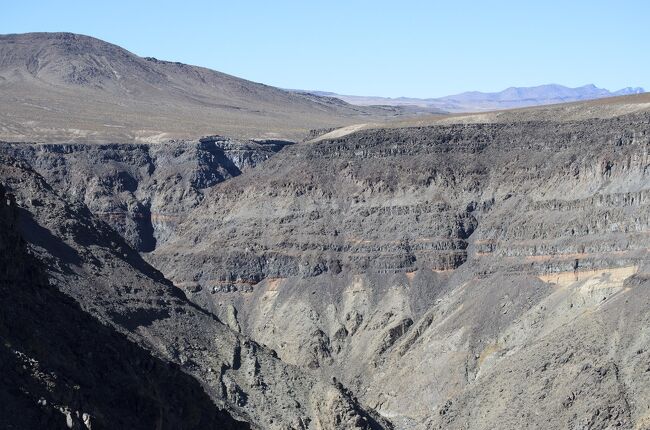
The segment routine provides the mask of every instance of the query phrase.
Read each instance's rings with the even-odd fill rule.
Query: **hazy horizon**
[[[554,0],[540,6],[507,1],[489,5],[469,1],[435,5],[422,2],[329,2],[323,5],[284,1],[271,3],[249,2],[238,4],[189,1],[180,6],[164,3],[114,1],[109,5],[70,1],[50,3],[34,1],[12,2],[4,6],[0,22],[1,33],[20,33],[42,31],[64,31],[89,35],[123,47],[137,54],[207,67],[250,80],[284,88],[327,91],[343,94],[370,96],[431,98],[470,91],[497,92],[510,87],[527,87],[555,83],[572,88],[590,84],[613,91],[626,87],[650,88],[649,59],[641,54],[650,35],[645,19],[650,11],[650,5],[640,1],[604,2],[561,2]]]
[[[514,88],[532,88],[548,86],[560,86],[572,89],[575,89],[595,84],[590,83],[586,83],[582,85],[578,85],[574,87],[570,87],[556,82],[550,82],[548,83],[541,83],[523,87],[514,87],[512,86],[494,91],[482,91],[470,89],[465,90],[458,93],[441,95],[440,97],[459,95],[466,93],[478,92],[483,93],[498,93]],[[334,94],[344,96],[359,96],[371,98],[375,97],[380,98],[401,99],[399,98],[410,99],[422,99],[426,101],[427,97],[406,96],[380,96],[372,94],[344,94],[326,90],[318,89],[286,88],[286,90],[295,91],[311,91]],[[618,88],[605,88],[595,85],[597,88],[606,90],[612,92],[623,90],[627,88],[642,88],[646,91],[648,90],[644,87],[636,86],[629,86]]]

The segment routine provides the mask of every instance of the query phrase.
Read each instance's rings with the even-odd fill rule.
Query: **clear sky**
[[[139,0],[71,1],[0,0],[0,33],[18,33],[36,31],[66,31],[91,35],[119,45],[139,55],[204,66],[252,80],[286,88],[327,90],[345,94],[391,96],[435,97],[469,90],[496,91],[511,86],[528,86],[549,83],[577,86],[590,83],[613,90],[628,86],[642,86],[650,91],[650,0],[640,0],[447,1],[381,0],[226,1],[186,0],[180,2]]]

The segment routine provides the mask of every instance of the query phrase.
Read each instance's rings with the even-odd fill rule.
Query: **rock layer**
[[[226,179],[237,176],[273,155],[292,142],[275,140],[239,141],[213,135],[196,141],[173,141],[158,145],[132,144],[89,145],[85,144],[22,144],[0,143],[0,150],[4,153],[26,161],[70,199],[84,204],[96,215],[111,225],[137,250],[143,252],[151,251],[172,236],[176,225],[183,220],[185,215],[203,199],[203,191]]]
[[[401,427],[490,428],[506,422],[506,428],[546,425],[532,416],[537,408],[554,417],[548,427],[576,428],[593,421],[593,429],[616,425],[631,428],[642,424],[648,399],[627,358],[636,343],[645,351],[646,335],[630,339],[617,334],[615,343],[597,340],[609,332],[622,333],[612,316],[627,314],[626,323],[640,330],[646,317],[639,308],[631,308],[625,294],[646,301],[643,281],[630,291],[628,283],[642,275],[648,256],[646,241],[650,208],[647,200],[650,135],[650,118],[647,113],[607,119],[559,122],[522,122],[361,131],[338,139],[295,145],[250,172],[212,188],[202,203],[179,228],[177,238],[156,249],[150,258],[196,302],[218,314],[234,305],[242,331],[278,351],[280,358],[340,378],[367,402]],[[549,378],[574,389],[579,408],[563,407],[564,391],[559,385],[544,385],[524,395],[518,382],[534,371],[524,364],[544,366],[546,356],[552,357]],[[632,373],[597,386],[581,380],[573,367],[611,368],[615,365]],[[586,342],[568,346],[561,341],[573,332]],[[498,408],[500,397],[516,399],[517,408]],[[632,390],[638,393],[635,405],[618,401]],[[563,362],[562,350],[580,364]]]
[[[240,340],[215,348],[220,351],[241,351],[233,356],[266,357],[259,373],[273,394],[259,394],[253,357],[243,372],[228,357],[218,390],[204,368],[218,369],[208,354],[195,352],[211,341],[201,327],[213,327],[208,319],[180,317],[166,304],[147,302],[150,292],[122,290],[105,303],[96,300],[107,292],[87,281],[80,289],[63,282],[62,290],[81,295],[81,302],[109,313],[107,319],[137,335],[151,348],[163,339],[164,353],[201,381],[208,381],[209,394],[250,422],[266,423],[269,417],[298,425],[290,419],[325,415],[334,392],[338,412],[357,404],[335,385],[349,386],[358,398],[401,428],[645,428],[648,424],[647,357],[648,252],[650,115],[642,112],[612,118],[460,124],[359,131],[339,138],[288,145],[232,174],[219,174],[225,164],[200,162],[204,153],[195,141],[183,156],[159,156],[151,173],[130,174],[135,184],[121,201],[156,202],[154,213],[175,216],[174,221],[152,225],[156,240],[143,256],[176,285],[154,290],[180,295],[179,288],[200,311],[218,317],[229,326],[217,325],[224,339],[253,339],[264,346]],[[71,195],[74,188],[53,166],[91,166],[77,183],[115,196],[112,186],[91,187],[84,185],[102,177],[102,183],[117,183],[124,174],[142,168],[135,153],[168,154],[175,143],[145,148],[122,146],[116,163],[117,149],[85,146],[55,157],[29,145],[2,145],[3,150],[30,163],[62,195]],[[269,382],[287,379],[275,367],[274,354],[309,375],[335,381],[334,391],[299,380],[301,398],[317,395],[303,413],[274,415],[263,402],[289,388]],[[80,201],[97,216],[113,203],[87,192]],[[48,219],[37,194],[25,191],[22,199],[37,219]],[[102,217],[134,245],[140,243],[140,230],[126,228],[113,217]],[[109,154],[115,169],[107,173],[86,160]],[[121,304],[120,294],[139,303],[133,311]],[[167,340],[168,333],[179,333],[194,341]],[[340,417],[337,425],[322,418],[322,427],[350,425]],[[192,180],[200,170],[202,178],[214,178],[199,186]],[[55,237],[65,237],[65,231],[51,228]],[[111,255],[98,261],[119,261],[119,255]],[[132,213],[123,210],[126,219],[137,219]],[[101,279],[116,279],[114,270]],[[63,255],[61,248],[48,255]],[[63,264],[54,258],[51,267]],[[154,270],[139,259],[141,267]]]

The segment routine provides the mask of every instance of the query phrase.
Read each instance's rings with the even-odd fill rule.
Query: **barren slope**
[[[370,118],[379,119],[402,113],[399,108],[368,108],[353,106],[333,98],[296,94],[200,67],[139,57],[119,47],[90,37],[66,33],[31,33],[0,36],[0,139],[16,141],[66,142],[74,141],[93,142],[156,142],[176,138],[194,138],[217,133],[237,137],[253,138],[264,137],[302,139],[310,129],[344,125]]]

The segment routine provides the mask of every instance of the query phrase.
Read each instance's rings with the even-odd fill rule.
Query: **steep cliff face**
[[[150,429],[152,425],[162,429],[220,428],[227,429],[249,429],[250,425],[235,420],[226,412],[216,407],[206,394],[198,381],[180,371],[179,367],[161,360],[83,311],[78,304],[49,284],[47,276],[35,258],[29,254],[19,231],[20,218],[26,216],[0,185],[0,339],[0,366],[2,370],[0,393],[0,427],[10,429],[64,428],[91,429],[123,428]]]
[[[0,150],[4,153],[26,161],[58,189],[64,192],[68,199],[83,203],[97,216],[111,225],[137,250],[143,252],[151,251],[172,236],[176,226],[190,210],[201,202],[204,190],[224,180],[237,176],[272,156],[291,142],[274,140],[238,141],[218,136],[213,136],[194,141],[174,141],[159,145],[131,144],[90,145],[84,144],[20,144],[0,143]]]
[[[252,171],[212,188],[200,208],[192,212],[178,230],[177,239],[157,248],[149,258],[196,302],[225,318],[236,314],[236,327],[277,351],[281,358],[340,378],[366,401],[402,427],[425,426],[492,428],[499,425],[498,416],[508,417],[507,429],[544,423],[531,416],[518,416],[516,410],[539,410],[554,417],[550,426],[573,428],[592,420],[605,428],[618,422],[630,428],[643,422],[648,397],[637,381],[644,380],[629,359],[634,348],[645,352],[645,334],[630,341],[618,324],[628,324],[641,331],[646,317],[630,300],[646,301],[644,266],[649,254],[645,238],[649,228],[648,174],[650,141],[650,117],[646,113],[605,120],[459,125],[359,132],[337,140],[295,145]],[[550,383],[520,396],[519,381],[506,375],[531,375],[535,366],[549,368]],[[614,368],[626,368],[619,376],[589,388],[590,373],[579,377],[576,368]],[[575,390],[575,408],[562,406],[568,388]],[[639,404],[621,402],[632,391],[636,393]],[[494,412],[500,396],[513,401]],[[580,338],[573,346],[562,341],[572,333]],[[611,319],[618,313],[625,315],[625,323]],[[500,389],[486,392],[486,384]],[[616,411],[604,413],[606,404]]]
[[[182,293],[146,262],[108,225],[94,216],[86,206],[77,201],[70,202],[58,195],[40,175],[23,162],[3,157],[0,169],[0,178],[15,195],[21,214],[19,228],[30,248],[46,268],[52,287],[73,298],[84,311],[146,350],[174,371],[177,377],[200,382],[209,399],[222,409],[255,428],[340,428],[378,429],[390,427],[387,422],[366,412],[345,388],[278,360],[274,352],[232,331],[211,314],[191,304]],[[140,387],[145,396],[163,396],[168,388],[179,397],[185,394],[173,391],[173,385],[159,392],[150,383]],[[114,363],[100,363],[99,369],[126,366],[131,357],[124,357],[117,351],[120,358]],[[175,425],[170,422],[170,428],[197,428],[199,416],[192,416],[191,424]],[[81,338],[66,346],[72,353],[77,351]],[[146,416],[139,421],[144,426],[150,426],[155,417]],[[75,336],[78,330],[69,328],[69,336]],[[187,413],[194,414],[197,409],[187,407]],[[27,309],[26,317],[34,313]],[[189,394],[186,401],[193,401]]]
[[[242,372],[226,359],[226,372],[213,379],[206,368],[219,369],[199,347],[215,341],[199,327],[213,327],[183,305],[184,318],[169,307],[147,302],[152,294],[184,294],[205,313],[216,315],[233,330],[225,339],[251,338],[264,345],[241,343],[240,357],[274,356],[303,368],[304,374],[337,379],[400,428],[644,428],[648,426],[648,313],[648,251],[646,237],[650,227],[650,114],[646,111],[612,118],[553,121],[508,121],[360,131],[337,139],[293,144],[270,158],[256,146],[255,168],[223,173],[224,162],[202,162],[205,153],[196,142],[180,156],[150,154],[173,154],[174,145],[86,147],[62,154],[24,145],[5,145],[1,148],[29,162],[60,194],[69,195],[76,188],[104,190],[78,199],[135,245],[139,243],[141,231],[126,229],[118,218],[103,216],[113,197],[151,203],[151,213],[176,217],[152,226],[155,242],[143,256],[175,284],[134,292],[115,284],[117,269],[92,269],[98,281],[62,282],[62,288],[131,333],[208,384],[210,394],[248,420],[300,423],[297,417],[325,416],[331,389],[297,378],[288,386],[274,386],[284,373],[258,357],[265,388],[260,394],[256,377],[256,360]],[[287,388],[312,401],[300,413],[272,412],[266,402]],[[127,173],[136,180],[128,194],[119,194],[112,186],[89,187],[91,181],[116,182],[126,172],[147,171],[138,154],[144,150],[155,160],[152,173]],[[89,258],[119,266],[122,251],[102,257],[82,236],[65,239]],[[33,217],[55,226],[32,191],[21,191]],[[77,165],[90,166],[74,185],[66,179]],[[238,340],[214,348],[235,352]],[[55,237],[66,237],[70,230],[49,228]],[[139,270],[153,271],[133,252]],[[50,261],[50,267],[65,267],[58,256]],[[43,255],[66,255],[62,246]],[[131,300],[149,311],[129,310]],[[181,332],[179,339],[168,340],[165,333]],[[351,404],[337,393],[337,404]],[[123,209],[124,220],[137,217]],[[235,164],[226,146],[222,151]],[[149,277],[163,279],[155,270]],[[59,173],[55,166],[70,165]]]
[[[193,212],[179,232],[177,240],[157,248],[156,253],[174,280],[207,283],[254,283],[264,278],[317,275],[347,269],[353,272],[388,274],[426,268],[438,271],[455,269],[470,257],[593,253],[607,244],[588,244],[606,231],[611,235],[630,233],[646,227],[638,217],[628,220],[619,205],[644,211],[648,134],[647,114],[609,120],[594,120],[566,123],[532,123],[464,125],[359,132],[339,140],[295,145],[248,174],[211,189],[205,204]],[[199,261],[193,273],[174,273],[173,267],[182,271],[195,260]],[[602,221],[599,211],[607,211],[610,218]],[[581,264],[588,264],[590,256],[583,256]],[[560,243],[570,241],[572,250]]]

